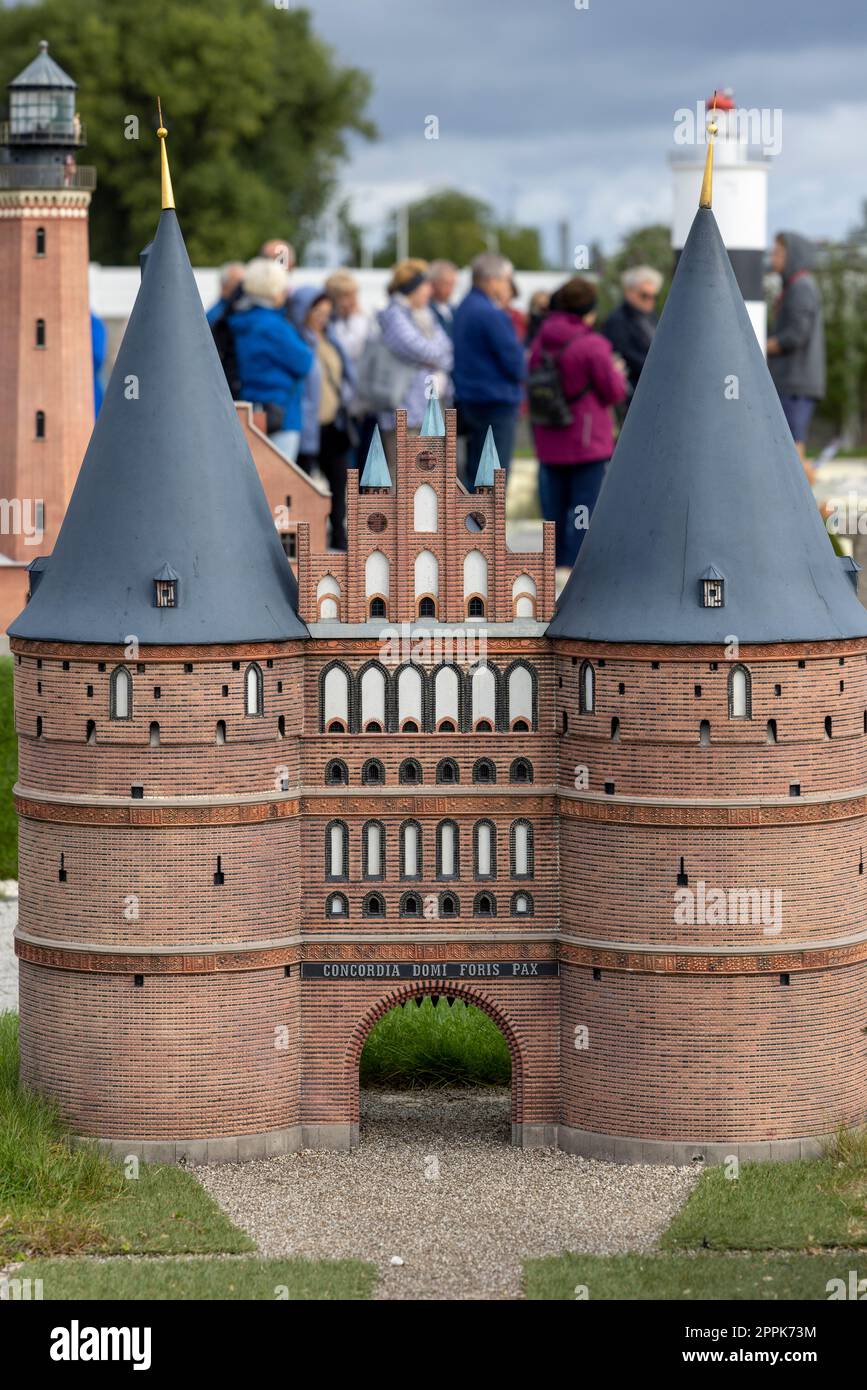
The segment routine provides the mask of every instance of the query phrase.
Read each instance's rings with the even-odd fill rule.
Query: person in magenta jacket
[[[531,372],[545,354],[556,361],[565,396],[570,403],[572,422],[565,427],[532,426],[539,465],[539,488],[543,517],[556,523],[556,566],[572,566],[579,552],[614,446],[612,407],[625,398],[626,380],[622,362],[614,355],[610,342],[594,329],[597,295],[594,283],[574,276],[552,296],[550,311],[535,338],[530,356]]]

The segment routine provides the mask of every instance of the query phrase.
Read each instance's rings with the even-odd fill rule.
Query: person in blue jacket
[[[467,435],[467,477],[473,482],[487,431],[491,426],[501,466],[507,470],[511,460],[526,371],[525,353],[506,308],[512,297],[512,265],[506,258],[492,253],[482,253],[472,262],[472,287],[455,312],[452,328],[454,351],[453,377],[460,433]]]
[[[107,332],[105,324],[92,310],[90,313],[92,354],[94,381],[94,404],[95,416],[99,413],[104,395],[104,389],[101,377],[102,369],[105,361],[107,346]]]
[[[247,265],[240,298],[228,321],[233,336],[241,398],[265,408],[268,433],[273,443],[292,460],[296,459],[301,438],[303,386],[314,360],[314,352],[284,315],[289,282],[287,271],[271,259],[256,258]]]
[[[321,285],[303,285],[295,290],[289,302],[289,315],[304,340],[314,351],[314,362],[304,382],[304,393],[301,403],[301,442],[297,462],[309,474],[317,465],[327,479],[331,492],[331,550],[346,550],[346,473],[354,441],[353,426],[347,408],[355,393],[355,371],[331,328],[332,301]]]

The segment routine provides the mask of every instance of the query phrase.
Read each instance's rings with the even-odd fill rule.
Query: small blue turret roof
[[[501,468],[491,426],[489,426],[486,435],[478,466],[474,485],[476,489],[480,487],[494,487],[494,473]]]
[[[359,484],[359,488],[391,488],[392,482],[387,461],[385,455],[378,425],[374,429],[364,467]]]
[[[420,431],[420,436],[431,437],[440,437],[445,435],[445,424],[435,385],[428,399],[424,417]]]

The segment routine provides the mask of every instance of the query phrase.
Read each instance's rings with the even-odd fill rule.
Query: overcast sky
[[[625,230],[649,221],[670,220],[671,193],[667,154],[673,149],[674,112],[729,86],[739,106],[782,110],[782,151],[772,162],[769,185],[770,231],[791,226],[814,236],[839,236],[857,221],[867,191],[867,94],[867,9],[862,0],[721,0],[689,0],[585,0],[586,10],[572,0],[307,0],[317,31],[341,56],[370,72],[375,83],[371,112],[382,134],[377,144],[356,143],[344,179],[361,220],[374,221],[399,201],[448,184],[484,196],[506,217],[545,228],[550,251],[558,219],[569,219],[573,243],[600,240],[610,249]],[[424,139],[424,118],[435,114],[439,122],[439,140]]]

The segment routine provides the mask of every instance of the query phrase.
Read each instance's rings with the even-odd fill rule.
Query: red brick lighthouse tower
[[[220,1157],[214,1135],[244,1156],[279,1149],[298,1116],[297,932],[299,895],[297,801],[285,792],[296,779],[304,627],[296,615],[294,581],[232,403],[201,305],[174,207],[163,143],[163,209],[139,292],[56,546],[32,582],[30,602],[11,627],[19,743],[20,911],[16,948],[20,958],[21,1074],[27,1085],[55,1096],[77,1132],[143,1150],[148,1157]]]
[[[3,332],[0,336],[0,494],[7,509],[0,524],[0,554],[7,563],[0,565],[0,630],[4,630],[25,599],[27,564],[53,547],[93,425],[93,380],[88,291],[88,211],[96,171],[75,164],[75,150],[84,144],[85,135],[76,111],[76,83],[50,58],[44,41],[36,59],[9,84],[9,117],[0,134],[0,302],[3,306]]]
[[[710,205],[710,153],[701,202],[586,541],[550,628],[561,676],[561,912],[562,1108],[559,1143],[573,1151],[629,1161],[793,1157],[815,1152],[820,1136],[863,1121],[867,1110],[867,883],[863,869],[867,819],[867,619],[846,569],[829,544],[755,337]]]

